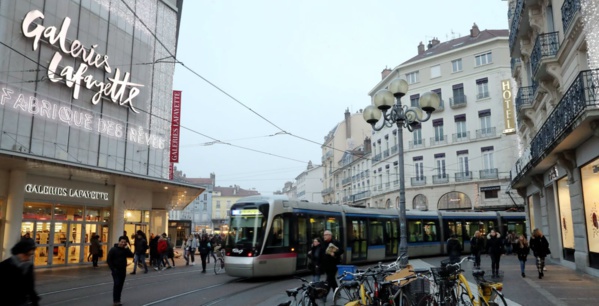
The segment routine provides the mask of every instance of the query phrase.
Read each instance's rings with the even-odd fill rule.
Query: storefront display
[[[561,230],[563,254],[564,259],[571,261],[574,261],[574,234],[570,196],[569,187],[567,183],[567,177],[557,180],[557,194],[559,210],[559,221]]]
[[[599,253],[599,189],[596,187],[599,186],[599,159],[597,159],[581,168],[581,173],[583,189],[584,206],[585,216],[585,224],[587,232],[589,251],[595,253]]]

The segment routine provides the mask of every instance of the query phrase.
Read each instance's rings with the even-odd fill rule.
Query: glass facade
[[[47,0],[43,1],[0,1],[0,39],[4,44],[0,45],[0,125],[3,132],[0,136],[0,148],[34,156],[158,178],[168,178],[171,108],[174,65],[171,55],[175,54],[177,23],[177,12],[163,1],[153,0],[92,0],[68,1]]]

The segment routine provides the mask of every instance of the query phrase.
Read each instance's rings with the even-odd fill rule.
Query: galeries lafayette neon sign
[[[22,30],[25,37],[33,38],[33,51],[37,50],[41,39],[45,38],[50,45],[58,46],[63,53],[72,57],[83,61],[76,70],[71,66],[64,66],[58,76],[59,65],[63,57],[58,50],[54,55],[48,67],[48,79],[53,82],[64,82],[68,87],[73,88],[73,98],[78,99],[81,84],[88,89],[97,91],[92,98],[92,104],[98,104],[103,96],[108,98],[115,103],[129,108],[136,113],[140,112],[133,107],[132,101],[139,93],[139,88],[144,85],[130,82],[130,72],[125,72],[121,79],[121,72],[117,67],[112,78],[107,78],[108,82],[95,80],[91,74],[85,75],[90,66],[102,69],[107,73],[113,73],[108,61],[108,55],[96,54],[97,43],[86,49],[79,40],[67,41],[67,33],[71,22],[71,18],[65,17],[61,27],[50,26],[46,27],[39,23],[34,23],[38,19],[44,20],[44,14],[38,10],[33,10],[26,15],[22,23]],[[128,88],[128,95],[124,96]]]

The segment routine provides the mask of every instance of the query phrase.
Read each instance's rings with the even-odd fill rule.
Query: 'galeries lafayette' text
[[[78,100],[81,84],[90,90],[95,87],[96,93],[92,98],[93,105],[99,103],[103,95],[119,105],[129,107],[133,112],[140,113],[133,106],[132,101],[139,93],[139,88],[144,85],[130,82],[130,72],[125,72],[121,79],[121,71],[116,67],[113,78],[108,77],[108,82],[95,80],[92,74],[84,75],[90,66],[97,68],[103,68],[106,73],[113,73],[108,61],[108,55],[102,55],[95,52],[97,45],[93,45],[87,49],[79,40],[70,41],[67,45],[67,33],[71,22],[71,18],[65,17],[61,27],[50,26],[46,27],[40,23],[35,23],[36,19],[44,20],[44,14],[38,10],[33,10],[26,15],[22,23],[22,30],[25,37],[33,38],[33,50],[37,50],[41,39],[45,38],[49,44],[59,47],[63,54],[67,54],[74,58],[82,61],[77,69],[71,66],[64,66],[57,76],[62,57],[59,51],[55,53],[48,67],[48,79],[53,82],[64,81],[68,87],[73,88],[73,98]],[[128,96],[124,95],[128,88]]]
[[[68,188],[43,185],[27,184],[25,186],[25,192],[46,195],[62,196],[64,197],[81,198],[95,200],[109,200],[108,193],[104,192]]]

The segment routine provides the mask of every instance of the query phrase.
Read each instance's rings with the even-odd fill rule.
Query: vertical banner
[[[170,162],[174,163],[178,162],[179,158],[179,141],[180,127],[181,95],[181,91],[173,90],[172,105],[172,113],[171,130],[170,153]]]
[[[508,79],[501,81],[502,93],[504,112],[505,130],[504,128],[503,134],[511,134],[516,132],[514,117],[515,113],[513,109],[513,103],[511,83],[512,82]]]
[[[169,163],[169,180],[173,180],[174,178],[174,163],[170,162],[172,163]]]

